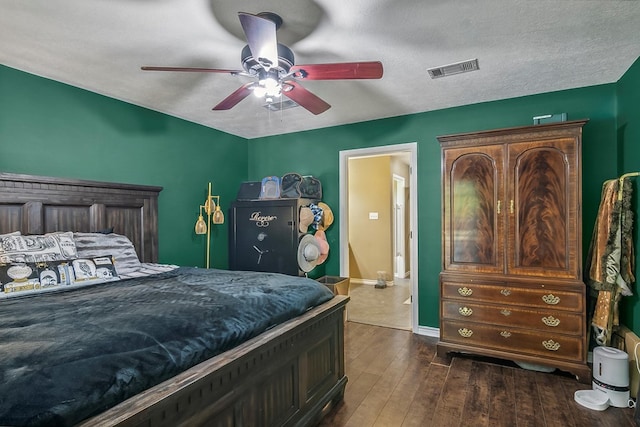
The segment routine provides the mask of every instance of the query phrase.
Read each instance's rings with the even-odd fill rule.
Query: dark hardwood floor
[[[573,397],[575,390],[591,388],[579,383],[572,377],[559,373],[548,374],[521,369],[510,362],[457,355],[449,361],[436,356],[436,339],[412,334],[408,331],[347,322],[345,333],[345,360],[348,382],[343,401],[325,416],[320,426],[352,426],[356,427],[379,426],[506,426],[510,427],[535,426],[581,427],[586,426],[634,426],[634,410],[611,407],[601,412],[588,409],[577,404]]]

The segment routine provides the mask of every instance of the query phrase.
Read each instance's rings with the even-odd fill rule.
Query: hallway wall
[[[349,247],[349,269],[350,277],[356,279],[377,280],[377,271],[385,271],[385,280],[391,280],[393,273],[393,237],[391,199],[391,156],[385,156],[349,159],[348,174]],[[372,219],[371,215],[378,215]]]

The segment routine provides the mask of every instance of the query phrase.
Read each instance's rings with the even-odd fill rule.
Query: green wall
[[[0,66],[0,171],[18,173],[163,186],[159,201],[159,262],[203,266],[205,260],[204,237],[195,235],[193,230],[199,207],[206,197],[208,181],[212,181],[214,194],[220,194],[224,208],[235,197],[239,182],[245,179],[247,168],[247,141],[241,138],[63,84]],[[212,239],[214,266],[227,268],[227,226],[214,226]]]
[[[591,119],[584,129],[583,154],[583,202],[584,244],[586,252],[598,206],[602,181],[616,175],[616,154],[615,85],[611,84],[473,105],[412,115],[285,135],[261,138],[249,141],[249,179],[256,179],[268,175],[279,175],[292,171],[315,175],[322,180],[324,201],[332,206],[336,220],[326,234],[332,250],[326,264],[326,274],[339,275],[339,230],[338,222],[339,186],[339,150],[412,142],[418,143],[418,180],[419,324],[423,326],[437,327],[439,323],[439,304],[438,277],[441,267],[440,219],[441,211],[440,149],[437,139],[438,135],[532,124],[532,117],[543,114],[567,112],[569,119]],[[286,153],[276,157],[271,153]]]
[[[617,119],[618,153],[617,163],[618,167],[618,174],[640,171],[640,57],[636,61],[619,81],[617,85]],[[623,298],[621,305],[621,322],[636,332],[636,334],[640,334],[640,308],[637,284],[631,288],[635,290],[633,296]],[[634,195],[632,199],[633,209],[635,214],[634,223],[634,238],[636,283],[640,279],[638,269],[640,262],[640,237],[638,215],[640,211],[640,204],[639,200],[640,178],[633,179]]]
[[[583,151],[583,252],[588,245],[599,201],[602,182],[627,170],[639,170],[640,111],[637,103],[640,84],[640,66],[637,62],[618,83],[523,97],[311,131],[247,140],[66,85],[0,66],[0,171],[164,186],[160,199],[160,262],[200,266],[204,264],[204,239],[193,232],[198,206],[205,198],[207,181],[214,182],[214,194],[220,194],[225,209],[235,196],[240,182],[294,171],[317,176],[323,183],[324,199],[333,209],[336,220],[326,234],[333,251],[319,274],[337,275],[339,271],[339,188],[339,150],[413,142],[418,143],[419,291],[419,324],[425,326],[438,327],[438,274],[440,270],[440,152],[437,135],[532,124],[535,115],[566,112],[570,119],[589,118],[584,130]],[[213,228],[213,266],[227,268],[227,226]],[[636,297],[623,302],[625,323],[640,332],[640,308]]]

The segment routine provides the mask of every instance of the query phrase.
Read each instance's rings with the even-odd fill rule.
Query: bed
[[[222,320],[251,319],[264,303],[250,304],[255,289],[263,287],[275,295],[296,294],[298,286],[312,289],[311,301],[301,300],[284,310],[296,315],[289,319],[281,313],[276,320],[256,321],[260,329],[245,333],[234,331],[218,353],[208,354],[199,347],[196,352],[202,360],[190,354],[183,359],[190,359],[179,372],[158,368],[163,373],[132,396],[119,389],[109,395],[104,394],[93,400],[108,406],[100,409],[79,409],[80,413],[67,418],[31,419],[33,423],[68,425],[170,426],[311,425],[317,423],[328,409],[342,399],[347,379],[344,373],[344,309],[349,297],[327,295],[323,286],[313,280],[255,273],[253,279],[258,281],[233,290],[227,284],[237,281],[236,272],[215,271],[158,264],[157,205],[160,187],[110,183],[2,173],[0,177],[0,235],[20,230],[23,235],[38,235],[73,230],[77,236],[122,235],[130,242],[142,267],[153,272],[157,266],[160,272],[149,276],[132,274],[123,280],[86,284],[77,289],[17,295],[0,301],[0,312],[5,316],[0,333],[15,332],[33,319],[18,311],[10,315],[10,307],[24,307],[26,312],[56,313],[53,319],[81,317],[85,325],[100,325],[99,329],[116,330],[117,343],[137,340],[122,338],[122,331],[97,321],[89,322],[87,312],[99,319],[107,318],[107,312],[117,312],[127,320],[116,318],[105,322],[142,323],[135,316],[141,316],[149,326],[175,325],[190,319],[197,319],[196,325],[205,329],[209,287],[227,299],[236,301],[236,313],[223,315]],[[104,366],[95,363],[74,370],[69,375],[82,393],[90,397],[90,384],[100,376]],[[18,400],[39,403],[49,391],[44,385],[58,377],[52,374],[44,380],[33,380],[34,388]],[[173,312],[176,305],[168,302],[185,297],[187,288],[197,288],[196,297],[183,310],[187,315]],[[96,347],[94,358],[107,360],[107,366],[118,358],[89,340],[84,345],[75,343],[74,348]],[[139,373],[129,367],[119,369],[119,383],[129,383]],[[149,288],[158,288],[162,298],[146,305]],[[182,324],[186,340],[199,344],[202,338],[187,337],[185,332],[197,327]],[[156,352],[147,367],[161,366]],[[31,345],[45,339],[36,333],[30,339]],[[8,401],[6,394],[0,397],[0,421],[3,403]],[[24,340],[13,343],[13,349],[28,342]],[[119,349],[114,355],[129,354],[126,349]],[[94,373],[87,379],[80,376],[83,372]],[[150,331],[132,332],[142,337]],[[165,349],[174,360],[176,352]],[[47,335],[46,326],[37,333]],[[87,338],[99,335],[86,332]],[[252,309],[242,311],[243,304]],[[300,281],[295,285],[286,280]],[[114,400],[118,394],[123,401]]]

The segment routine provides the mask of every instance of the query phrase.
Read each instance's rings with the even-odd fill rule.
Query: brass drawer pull
[[[551,351],[556,351],[560,349],[560,344],[552,340],[547,340],[549,341],[542,341],[543,346],[548,350]]]
[[[459,310],[458,309],[460,315],[467,317],[472,315],[473,314],[473,310],[467,307],[460,307]]]
[[[459,334],[463,337],[468,338],[472,336],[473,335],[473,331],[469,329],[465,328],[460,328],[462,329],[458,329]]]
[[[511,336],[511,332],[507,331],[502,331],[500,334],[501,336],[505,338],[509,338]]]
[[[560,320],[552,316],[547,316],[549,317],[544,317],[541,319],[544,324],[548,326],[555,327],[559,325],[560,324]]]
[[[504,296],[508,296],[511,295],[511,291],[508,289],[503,289],[499,292]]]
[[[511,311],[507,309],[503,309],[499,312],[504,316],[509,316],[511,315]]]
[[[462,296],[469,296],[473,294],[473,290],[466,287],[461,287],[463,288],[458,288],[458,293]]]
[[[542,295],[542,300],[546,303],[550,305],[556,305],[560,302],[560,298],[552,294],[548,294],[543,296]]]

